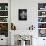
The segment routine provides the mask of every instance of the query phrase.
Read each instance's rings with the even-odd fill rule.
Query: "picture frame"
[[[27,9],[19,9],[18,12],[18,19],[20,20],[24,20],[22,21],[27,20]]]

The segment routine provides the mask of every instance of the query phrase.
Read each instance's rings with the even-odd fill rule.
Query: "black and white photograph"
[[[19,20],[27,20],[27,9],[19,9]]]

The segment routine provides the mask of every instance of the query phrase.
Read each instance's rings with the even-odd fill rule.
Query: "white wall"
[[[26,30],[30,27],[29,26],[33,25],[32,24],[36,26],[37,20],[37,15],[36,17],[37,13],[37,2],[29,0],[13,0],[15,1],[12,0],[11,3],[11,13],[12,17],[11,18],[13,23],[14,21],[15,26],[16,24],[16,29],[19,30]],[[27,21],[19,21],[18,18],[18,9],[27,9]],[[33,3],[32,4],[32,2],[33,2]]]
[[[37,18],[38,17],[38,3],[45,3],[46,2],[46,0],[11,0],[11,21],[13,23],[16,25],[16,29],[18,29],[16,31],[18,30],[19,33],[19,30],[23,30],[24,31],[24,30],[27,30],[29,26],[31,26],[33,24],[35,26],[35,30],[34,30],[37,33],[35,34],[33,33],[35,37],[36,35],[38,36],[38,30],[37,30],[37,27],[38,27],[38,18]],[[18,9],[27,9],[27,21],[20,21],[18,20]],[[43,40],[41,40],[42,38],[38,38],[37,36],[36,38],[33,38],[33,46],[41,46],[39,44],[41,44],[42,43],[43,44]],[[38,43],[40,43],[38,44]],[[37,39],[37,40],[36,40]]]

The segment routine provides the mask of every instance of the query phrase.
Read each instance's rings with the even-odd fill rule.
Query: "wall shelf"
[[[46,3],[39,3],[38,6],[38,36],[41,37],[46,37]],[[41,33],[40,34],[40,32],[41,32]]]
[[[37,22],[40,23],[46,23],[46,22]]]
[[[0,16],[1,17],[9,17],[7,16]]]
[[[46,9],[44,10],[37,10],[40,11],[46,11]]]
[[[0,35],[3,34],[1,35],[5,35],[5,37],[8,37],[8,3],[0,3],[0,28],[1,32],[0,30]]]
[[[9,23],[7,22],[0,22],[1,23]]]
[[[42,16],[37,16],[40,17],[46,17],[46,15]]]
[[[0,10],[1,11],[9,11],[7,10]]]
[[[37,28],[40,29],[46,29],[46,28]]]

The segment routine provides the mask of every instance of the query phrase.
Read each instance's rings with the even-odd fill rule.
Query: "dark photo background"
[[[19,20],[27,20],[27,9],[20,9],[18,10],[19,12],[19,17],[18,15]]]

